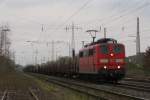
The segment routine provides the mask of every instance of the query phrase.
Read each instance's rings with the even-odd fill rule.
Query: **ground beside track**
[[[124,78],[130,78],[138,80],[150,80],[150,70],[145,69],[142,65],[140,65],[132,63],[127,62],[126,65],[126,77]]]
[[[6,89],[8,92],[8,96],[10,96],[6,98],[10,98],[7,100],[33,100],[31,99],[32,97],[28,94],[27,93],[29,92],[29,88],[30,89],[34,90],[35,95],[40,99],[37,100],[69,100],[67,99],[61,99],[61,96],[60,91],[58,94],[57,88],[54,87],[54,86],[46,84],[46,83],[41,80],[40,80],[36,78],[30,77],[26,75],[25,74],[20,72],[17,72],[13,71],[15,72],[10,72],[0,73],[0,91],[3,93]],[[29,96],[31,97],[26,97]]]
[[[7,100],[32,100],[30,96],[30,98],[30,99],[25,96],[29,96],[27,93],[29,89],[29,88],[38,89],[39,89],[40,93],[40,96],[38,92],[37,95],[38,93],[39,100],[91,100],[90,98],[85,95],[62,87],[45,81],[46,79],[43,80],[41,76],[34,77],[28,74],[26,74],[22,72],[17,72],[13,71],[15,72],[10,72],[0,73],[0,92],[1,90],[3,94],[3,91],[8,90],[9,98],[13,98]]]

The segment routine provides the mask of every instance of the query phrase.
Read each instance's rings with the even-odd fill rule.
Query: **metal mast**
[[[75,55],[75,29],[77,29],[77,30],[82,28],[75,26],[73,22],[72,23],[71,27],[66,27],[66,29],[65,27],[66,31],[70,29],[71,29],[72,33],[71,43],[72,47],[72,56],[74,59]]]
[[[139,26],[139,16],[137,19],[137,30],[136,43],[136,53],[137,55],[140,54],[140,39]]]

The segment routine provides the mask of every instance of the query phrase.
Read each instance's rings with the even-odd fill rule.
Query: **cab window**
[[[100,48],[100,52],[103,54],[108,54],[109,52],[108,46],[104,45],[101,45]]]
[[[79,53],[79,57],[83,57],[83,51],[80,51]]]
[[[114,53],[121,53],[123,50],[122,46],[120,45],[115,45],[114,48]]]
[[[86,51],[83,51],[83,56],[86,57],[89,55],[89,51],[88,50],[84,50]]]
[[[92,56],[94,52],[94,49],[89,49],[89,56]]]

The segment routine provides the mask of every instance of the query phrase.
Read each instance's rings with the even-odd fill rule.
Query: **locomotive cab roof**
[[[96,43],[117,43],[117,40],[110,38],[104,38],[97,40]]]
[[[95,42],[93,42],[84,46],[85,47],[86,47],[97,44],[110,43],[115,43],[113,44],[117,43],[117,40],[110,38],[104,38],[100,39]]]

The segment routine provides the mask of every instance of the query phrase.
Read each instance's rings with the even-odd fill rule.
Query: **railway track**
[[[75,81],[67,79],[62,79],[54,77],[50,77],[48,81],[59,85],[73,90],[86,94],[95,98],[99,100],[99,99],[110,100],[143,100],[147,99],[143,97],[139,97],[134,95],[122,93],[120,92],[112,91],[111,88],[106,89],[99,87],[101,85],[88,84],[87,82],[87,84],[80,82]]]
[[[121,81],[116,84],[115,82],[115,84],[111,82],[104,82],[106,85],[111,86],[123,88],[135,90],[137,91],[150,92],[150,81],[146,80],[142,81],[143,80],[128,79],[124,79],[126,80]],[[102,83],[96,82],[93,83],[100,84]]]
[[[126,79],[124,80],[118,83],[120,84],[116,85],[121,87],[133,89],[135,90],[140,91],[150,92],[150,81],[144,81],[146,80],[141,81],[143,80],[138,81],[140,80],[130,79]]]
[[[5,91],[0,93],[0,95],[1,99],[0,100],[6,100],[7,94],[7,90],[5,90]]]
[[[137,86],[141,87],[145,87],[150,88],[150,81],[142,80],[144,81],[140,80],[141,81],[132,79],[130,80],[125,80],[127,79],[120,81],[125,84],[137,85]]]
[[[0,100],[40,100],[38,96],[36,96],[38,95],[34,93],[33,89],[29,88],[29,90],[27,91],[13,90],[6,90],[2,92],[0,92]]]
[[[118,83],[116,86],[118,87],[127,88],[139,91],[150,92],[150,87],[149,86],[139,85],[135,84],[123,83]]]
[[[29,88],[29,93],[33,98],[33,100],[40,100],[36,93],[34,92],[35,90],[31,88]]]
[[[149,83],[150,85],[150,79],[141,79],[129,78],[125,78],[124,81],[128,81],[139,82]]]

